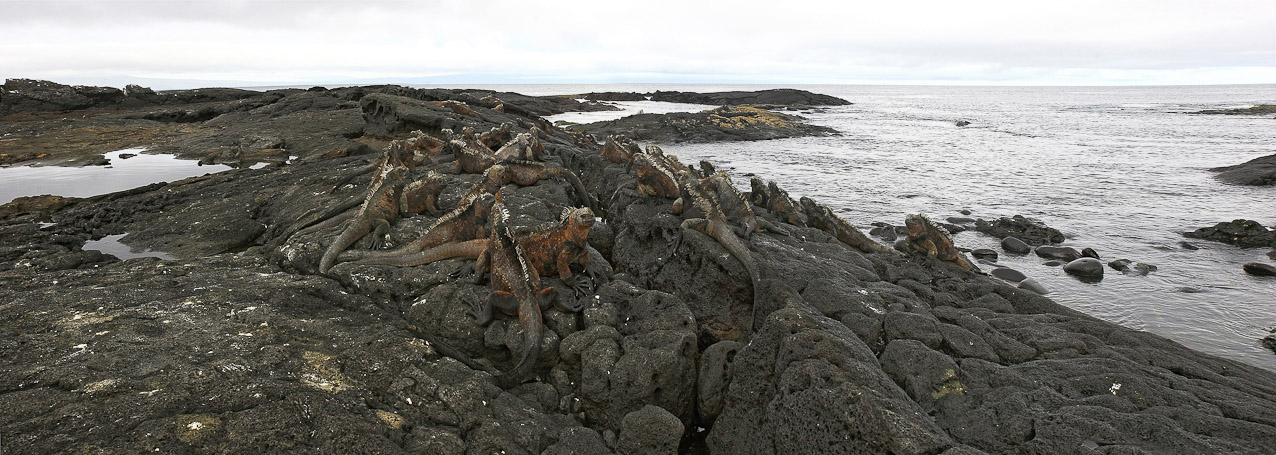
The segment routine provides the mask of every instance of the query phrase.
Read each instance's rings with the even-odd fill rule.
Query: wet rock
[[[1104,268],[1103,263],[1096,259],[1088,257],[1073,260],[1064,266],[1064,271],[1072,275],[1084,278],[1097,279],[1102,279]]]
[[[1216,173],[1215,178],[1224,182],[1238,185],[1257,186],[1267,186],[1276,185],[1276,154],[1256,158],[1238,165],[1214,168],[1208,170]]]
[[[1011,268],[1002,267],[992,269],[989,273],[994,276],[1013,283],[1021,282],[1027,278],[1024,274]]]
[[[1273,250],[1267,253],[1267,256],[1272,259],[1275,260],[1276,260],[1276,249],[1273,249]]]
[[[1032,251],[1032,248],[1026,243],[1014,237],[1007,237],[1002,240],[1001,245],[1005,251],[1016,254],[1026,254]]]
[[[968,216],[972,214],[972,211],[971,211],[967,209],[961,209],[963,210],[959,210],[959,213],[963,215],[967,215]]]
[[[962,127],[963,127],[967,126],[971,124],[971,122],[964,120],[959,120],[955,122],[955,126]]]
[[[1056,267],[1064,265],[1066,263],[1058,260],[1051,260],[1043,263],[1043,265],[1051,267]]]
[[[1261,344],[1266,348],[1276,353],[1276,329],[1272,329],[1272,333],[1260,340]]]
[[[946,221],[953,224],[967,224],[974,223],[977,219],[966,217],[947,217]]]
[[[1041,295],[1049,294],[1049,290],[1043,285],[1033,278],[1027,278],[1018,283],[1018,287]]]
[[[983,259],[993,261],[995,262],[998,258],[998,254],[995,250],[987,249],[975,249],[970,252],[972,256],[978,259]]]
[[[803,118],[795,115],[783,114],[753,107],[740,106],[736,107],[721,107],[696,113],[638,114],[615,120],[572,126],[573,130],[600,136],[622,134],[637,140],[660,142],[696,142],[747,141],[810,136],[826,136],[838,133],[831,128],[803,123]]]
[[[1081,256],[1096,259],[1101,259],[1098,253],[1093,249],[1088,247],[1081,250]]]
[[[1145,276],[1151,272],[1157,270],[1157,267],[1153,265],[1141,263],[1134,263],[1133,261],[1126,259],[1118,259],[1108,263],[1108,266],[1123,273],[1123,274]]]
[[[1082,257],[1081,253],[1075,249],[1070,247],[1041,246],[1034,249],[1037,256],[1048,259],[1055,259],[1065,261],[1071,261]]]
[[[1243,265],[1243,270],[1247,273],[1257,276],[1276,276],[1276,267],[1269,264],[1257,263],[1251,262]]]
[[[677,416],[657,406],[647,405],[628,414],[623,419],[616,450],[623,455],[653,455],[676,454],[683,434],[683,425]]]
[[[1047,226],[1039,220],[1025,217],[1020,214],[1009,218],[1003,217],[991,222],[982,219],[976,220],[975,230],[999,238],[1014,237],[1030,245],[1041,245],[1059,243],[1065,240],[1063,234],[1056,229]]]
[[[1201,228],[1191,232],[1182,233],[1187,237],[1214,241],[1231,244],[1244,248],[1269,247],[1276,246],[1276,234],[1255,221],[1238,219],[1230,222],[1219,223],[1212,227]]]
[[[1193,251],[1201,249],[1197,246],[1193,244],[1186,241],[1180,241],[1179,245],[1184,249],[1192,251]]]

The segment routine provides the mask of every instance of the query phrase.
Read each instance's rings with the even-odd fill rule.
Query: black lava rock
[[[978,259],[987,259],[995,262],[998,258],[998,254],[996,251],[989,249],[975,249],[971,251],[971,255]]]
[[[1244,248],[1267,247],[1276,246],[1276,233],[1269,230],[1256,221],[1238,219],[1230,222],[1219,223],[1212,227],[1201,228],[1191,232],[1182,233],[1185,237],[1209,240],[1235,245]]]
[[[1256,158],[1241,164],[1210,169],[1210,171],[1218,172],[1215,178],[1224,182],[1238,185],[1257,186],[1267,186],[1276,185],[1276,154]]]
[[[1001,238],[1013,236],[1031,245],[1039,245],[1059,243],[1065,240],[1064,235],[1056,229],[1047,226],[1039,220],[1025,217],[1020,214],[1009,218],[1003,217],[991,222],[980,219],[976,220],[976,230],[980,232]]]
[[[1088,247],[1081,250],[1081,256],[1086,257],[1097,259],[1101,259],[1098,253],[1093,249]]]

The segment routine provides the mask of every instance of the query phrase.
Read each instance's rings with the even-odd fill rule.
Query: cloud
[[[665,1],[639,2],[391,1],[379,2],[221,1],[8,1],[0,18],[0,77],[40,77],[76,82],[115,78],[140,77],[300,84],[375,79],[388,81],[451,74],[495,75],[596,83],[642,75],[661,80],[802,82],[875,81],[998,81],[1016,83],[1122,83],[1129,80],[1151,83],[1229,83],[1276,83],[1276,3],[1266,1],[1194,2],[1190,1],[952,2],[817,2]]]

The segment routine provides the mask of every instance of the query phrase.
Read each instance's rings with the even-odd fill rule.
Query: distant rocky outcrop
[[[1276,185],[1276,154],[1256,158],[1238,165],[1213,168],[1208,170],[1219,173],[1214,178],[1224,182],[1238,185],[1259,186],[1267,186]]]
[[[770,104],[775,105],[834,106],[848,105],[853,103],[841,98],[794,89],[773,89],[757,91],[737,91],[702,93],[673,91],[656,91],[651,94],[651,101],[658,101],[727,106]]]
[[[574,126],[573,130],[594,134],[599,137],[615,134],[623,134],[638,140],[661,142],[705,142],[762,140],[808,136],[824,136],[836,134],[836,129],[803,123],[800,116],[779,113],[753,107],[742,106],[730,107],[725,106],[696,113],[638,114],[615,120]]]
[[[1258,105],[1246,108],[1222,109],[1205,110],[1194,112],[1196,114],[1231,115],[1263,115],[1276,114],[1276,105]]]
[[[117,109],[159,105],[167,105],[230,101],[260,96],[262,92],[242,89],[214,88],[157,92],[137,85],[130,85],[123,90],[111,87],[81,86],[69,86],[48,81],[27,79],[8,79],[0,88],[0,116],[19,113],[61,112],[88,109]]]

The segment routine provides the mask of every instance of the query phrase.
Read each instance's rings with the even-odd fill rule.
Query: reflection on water
[[[146,257],[153,257],[165,260],[174,260],[177,258],[162,252],[149,250],[139,251],[119,242],[119,240],[128,234],[107,235],[99,240],[94,240],[86,241],[82,249],[87,250],[97,250],[107,254],[113,255],[122,260]]]
[[[131,148],[104,154],[111,164],[106,166],[64,167],[56,166],[0,168],[0,204],[6,203],[17,197],[49,194],[72,197],[86,197],[126,190],[158,182],[168,182],[232,169],[223,165],[211,165],[199,166],[196,161],[177,159],[171,155],[158,155],[142,154],[144,148]],[[136,154],[128,158],[120,158],[124,154]]]

